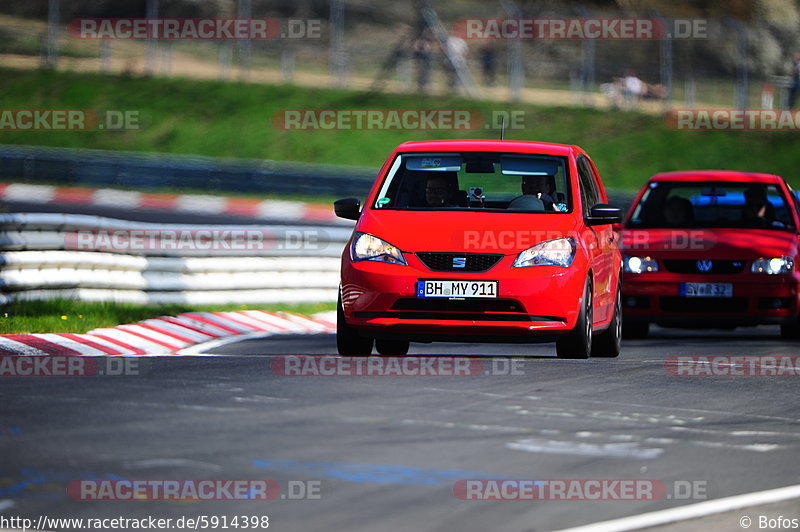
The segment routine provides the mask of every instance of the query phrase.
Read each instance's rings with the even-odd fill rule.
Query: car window
[[[793,190],[791,186],[788,182],[784,181],[785,184],[790,193],[791,198],[793,201],[795,210],[799,218],[800,216],[800,191]]]
[[[591,207],[598,203],[599,195],[596,186],[596,182],[592,171],[587,159],[583,156],[578,157],[578,169],[583,207],[584,215],[588,217]]]
[[[571,197],[565,157],[489,152],[404,153],[394,162],[372,206],[375,209],[415,210],[472,210],[514,212],[560,213],[571,210]]]
[[[794,225],[789,203],[779,187],[762,183],[718,182],[687,183],[683,182],[661,182],[650,183],[648,189],[634,209],[629,225],[633,227],[663,228],[713,228],[717,227],[740,228],[793,229]]]

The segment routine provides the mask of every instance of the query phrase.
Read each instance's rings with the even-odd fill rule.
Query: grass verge
[[[482,112],[486,118],[494,111],[523,111],[524,128],[506,131],[506,139],[545,141],[580,145],[592,155],[608,188],[638,189],[653,172],[687,169],[724,169],[769,172],[784,175],[800,188],[800,178],[796,173],[797,132],[671,131],[661,117],[638,113],[565,107],[547,107],[492,101],[475,101],[452,97],[429,97],[249,83],[124,76],[40,70],[34,71],[0,69],[0,99],[6,109],[63,109],[132,110],[139,113],[139,129],[124,131],[2,131],[0,143],[159,152],[341,164],[378,168],[396,145],[407,140],[458,138],[498,138],[498,131],[483,128],[473,131],[341,130],[288,131],[275,127],[272,119],[279,111],[306,108],[350,110],[389,109],[468,109]]]
[[[289,311],[309,315],[320,311],[335,310],[336,306],[335,302],[325,303],[195,306],[189,305],[139,305],[133,304],[84,302],[68,300],[53,300],[49,301],[36,301],[16,302],[0,309],[0,334],[59,333],[84,333],[94,328],[114,326],[166,315],[174,315],[185,312],[204,311],[208,312],[250,310]]]

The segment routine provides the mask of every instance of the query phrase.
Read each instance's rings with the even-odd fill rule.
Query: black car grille
[[[532,315],[525,314],[523,306],[516,300],[476,300],[464,301],[460,300],[434,299],[400,298],[396,301],[389,311],[378,312],[360,311],[355,312],[355,317],[369,319],[386,318],[416,320],[466,320],[478,322],[483,321],[528,321],[533,322],[556,321],[566,321],[565,317],[558,316]]]
[[[511,300],[490,299],[480,300],[451,300],[443,298],[401,298],[396,301],[391,310],[420,311],[434,312],[441,311],[450,311],[476,313],[489,312],[505,312],[510,313],[517,312],[521,313],[525,311],[519,302]]]
[[[660,300],[661,309],[666,312],[699,314],[706,313],[745,313],[748,309],[748,302],[747,298],[740,297],[728,298],[695,298],[673,297],[661,297]]]
[[[502,254],[457,253],[445,253],[421,252],[416,254],[417,256],[430,270],[440,272],[483,272],[489,270],[494,266],[503,258]],[[464,267],[454,267],[454,259],[463,259]]]
[[[698,260],[664,260],[665,267],[669,272],[683,274],[736,274],[740,273],[744,270],[745,264],[745,260],[726,260],[700,259]]]

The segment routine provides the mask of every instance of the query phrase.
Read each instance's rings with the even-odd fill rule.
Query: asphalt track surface
[[[216,356],[139,358],[139,375],[47,378],[4,378],[0,384],[2,407],[0,502],[4,516],[85,518],[268,515],[272,531],[515,531],[554,530],[745,493],[798,484],[800,440],[797,378],[791,377],[681,377],[670,375],[664,360],[673,355],[786,355],[798,353],[798,344],[779,340],[775,326],[731,331],[656,330],[648,339],[626,341],[619,359],[556,360],[553,345],[451,344],[413,344],[410,355],[465,356],[484,369],[472,376],[282,376],[289,355],[334,355],[335,341],[332,335],[277,337],[244,341],[209,350]],[[280,486],[281,496],[271,501],[79,501],[67,496],[64,488],[71,480],[86,479],[272,479]],[[650,479],[664,484],[665,496],[657,500],[593,501],[465,501],[454,496],[453,486],[459,479]],[[740,530],[741,511],[713,516],[698,525],[667,526],[660,530]],[[800,517],[797,500],[748,512]],[[290,500],[290,486],[319,487],[319,497]],[[705,488],[705,493],[684,494],[677,491],[688,482]],[[516,375],[509,375],[508,360],[516,360]]]
[[[671,375],[664,361],[674,355],[796,355],[800,344],[780,340],[775,326],[728,331],[657,330],[646,340],[626,340],[620,359],[558,360],[551,345],[413,344],[411,356],[465,357],[482,370],[471,376],[283,376],[280,370],[293,355],[335,355],[333,336],[291,336],[244,341],[208,350],[215,356],[136,358],[137,375],[0,379],[0,516],[33,518],[173,518],[269,516],[271,530],[308,531],[507,531],[554,530],[799,483],[800,397],[795,377],[679,377]],[[270,479],[276,481],[282,494],[271,501],[79,501],[67,496],[65,486],[82,479]],[[461,479],[652,479],[667,491],[657,500],[593,501],[463,501],[454,495],[453,486]],[[71,212],[163,223],[264,223],[250,218],[67,205],[43,205],[5,202],[1,209],[13,212]],[[741,530],[740,516],[751,515],[758,530],[757,515],[800,517],[800,504],[794,500],[662,527],[657,530]],[[318,495],[302,497],[302,487],[320,490]],[[49,527],[61,530],[78,530],[73,526]]]

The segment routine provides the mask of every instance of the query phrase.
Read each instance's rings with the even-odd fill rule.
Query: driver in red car
[[[430,172],[426,181],[425,194],[425,198],[427,206],[432,207],[439,207],[443,206],[450,207],[455,206],[462,207],[466,207],[466,197],[464,193],[458,190],[456,173],[447,172]]]
[[[434,173],[430,173],[426,183],[425,192],[425,197],[427,205],[431,207],[442,206],[448,205],[453,194],[454,190],[444,175],[438,175]]]
[[[743,219],[748,226],[767,227],[771,225],[775,218],[775,210],[773,206],[767,199],[767,193],[765,187],[759,186],[753,186],[744,191],[745,202],[743,209]]]

